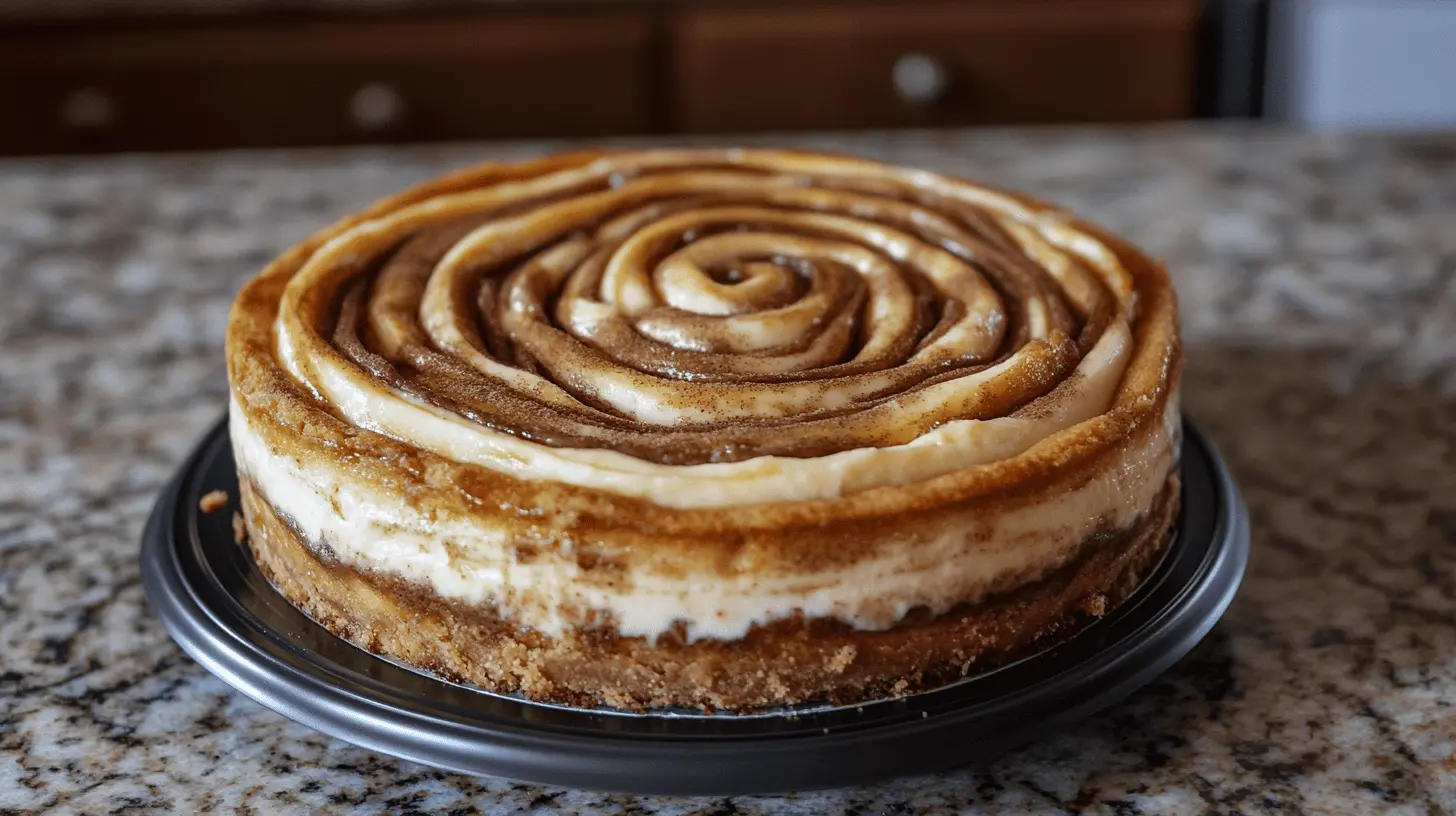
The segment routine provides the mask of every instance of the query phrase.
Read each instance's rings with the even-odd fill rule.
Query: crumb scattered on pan
[[[246,537],[246,529],[243,517],[240,513],[234,512],[232,516],[232,524],[235,543],[242,544]]]
[[[222,489],[211,491],[202,496],[199,502],[199,508],[204,513],[212,513],[228,505],[229,499],[228,494]]]
[[[835,652],[828,664],[828,668],[833,672],[837,674],[842,673],[852,664],[857,653],[857,648],[853,645],[845,645]]]

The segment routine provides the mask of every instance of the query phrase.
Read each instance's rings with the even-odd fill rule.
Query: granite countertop
[[[141,525],[161,485],[225,405],[222,335],[231,294],[273,254],[338,215],[409,183],[472,160],[544,151],[546,143],[0,162],[0,710],[0,813],[183,810],[258,812],[816,813],[1432,813],[1456,811],[1456,188],[1456,137],[1322,137],[1241,127],[1180,127],[920,133],[777,139],[967,174],[1057,200],[1129,236],[1169,263],[1180,287],[1188,346],[1186,405],[1225,453],[1251,508],[1254,553],[1243,591],[1207,641],[1158,681],[1102,714],[989,764],[855,789],[758,798],[684,799],[602,795],[442,773],[336,742],[252,703],[182,655],[146,609],[136,558]]]

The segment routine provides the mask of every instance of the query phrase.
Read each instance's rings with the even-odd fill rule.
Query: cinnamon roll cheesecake
[[[839,156],[765,150],[586,151],[464,170],[387,199],[314,235],[273,262],[238,295],[229,323],[230,428],[248,544],[262,570],[288,599],[332,632],[368,650],[486,689],[576,705],[748,709],[811,701],[851,703],[942,685],[1041,647],[1121,603],[1159,559],[1178,509],[1180,351],[1175,298],[1164,270],[1129,244],[1044,203],[942,175]]]

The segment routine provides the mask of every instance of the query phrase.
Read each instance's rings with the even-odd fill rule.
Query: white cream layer
[[[671,577],[635,567],[611,587],[592,582],[577,565],[566,544],[527,563],[516,562],[514,542],[482,517],[425,516],[401,498],[354,479],[328,461],[304,461],[272,451],[234,403],[230,431],[239,467],[309,542],[325,542],[346,564],[376,570],[428,587],[444,598],[496,608],[502,616],[551,635],[562,635],[591,611],[610,614],[622,635],[655,638],[682,621],[690,638],[738,639],[752,627],[800,614],[837,619],[861,629],[887,629],[917,605],[939,614],[958,602],[973,601],[1005,580],[1031,580],[1071,558],[1085,539],[1099,529],[1128,527],[1154,501],[1175,461],[1179,426],[1178,399],[1173,395],[1160,428],[1126,447],[1117,461],[1077,489],[1048,496],[1042,502],[946,528],[934,540],[888,542],[882,553],[831,575],[707,574]],[[759,499],[775,493],[760,486]]]

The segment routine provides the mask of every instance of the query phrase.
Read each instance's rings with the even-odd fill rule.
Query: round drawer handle
[[[917,107],[929,106],[943,99],[950,89],[950,74],[940,59],[924,53],[912,52],[900,56],[893,65],[891,80],[896,93],[905,104]]]
[[[381,134],[397,128],[402,124],[405,113],[404,99],[398,91],[389,85],[381,83],[368,83],[358,88],[351,97],[349,103],[349,114],[356,127],[366,134]]]
[[[114,123],[117,113],[117,106],[112,96],[103,90],[93,87],[81,87],[73,90],[66,94],[61,101],[59,114],[62,122],[67,128],[74,130],[101,130]]]

